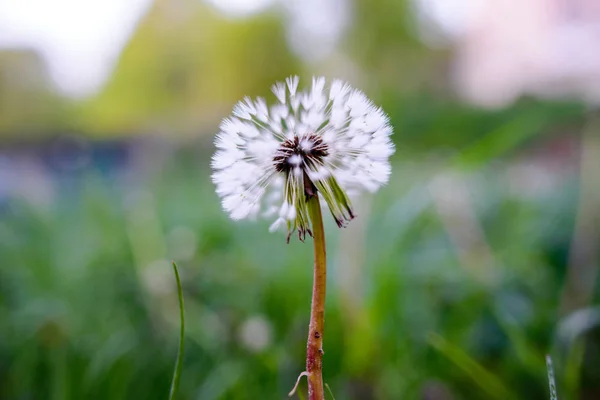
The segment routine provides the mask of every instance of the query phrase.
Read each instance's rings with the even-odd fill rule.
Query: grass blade
[[[178,351],[169,395],[169,400],[175,400],[179,386],[180,377],[183,363],[184,343],[185,322],[184,309],[184,304],[182,288],[179,273],[175,262],[172,262],[172,264],[176,280],[177,286],[180,317],[180,330]]]
[[[550,355],[546,355],[546,361],[548,377],[550,395],[550,399],[553,400],[558,400],[556,388],[555,378],[553,365],[552,362]]]
[[[333,400],[335,400],[335,398],[332,391],[330,387],[326,382],[325,385],[325,386],[331,396]]]
[[[449,342],[439,335],[432,333],[429,338],[429,343],[436,349],[471,377],[476,384],[492,398],[499,400],[515,399],[516,397],[498,378],[487,370],[461,349],[453,345]]]

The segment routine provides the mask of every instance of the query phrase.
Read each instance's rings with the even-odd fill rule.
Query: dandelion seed
[[[374,192],[388,181],[391,170],[388,159],[395,152],[390,136],[392,132],[387,115],[360,91],[339,80],[334,80],[327,90],[324,77],[314,77],[310,88],[298,92],[299,78],[294,76],[271,86],[278,103],[268,107],[263,98],[253,100],[247,97],[233,107],[233,115],[224,120],[215,141],[217,150],[212,159],[213,179],[225,210],[234,219],[253,218],[260,214],[267,216],[278,215],[271,227],[271,231],[287,226],[288,236],[297,231],[300,239],[311,233],[306,196],[318,195],[332,215],[338,226],[342,227],[355,216],[349,195],[363,191]]]

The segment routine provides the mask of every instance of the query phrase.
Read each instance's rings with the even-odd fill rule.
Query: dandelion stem
[[[322,375],[322,358],[324,353],[322,349],[324,329],[325,299],[326,295],[326,254],[324,230],[320,204],[318,195],[315,193],[308,196],[308,208],[313,230],[314,254],[314,276],[309,331],[307,347],[306,372],[308,373],[308,400],[324,400],[324,389]]]

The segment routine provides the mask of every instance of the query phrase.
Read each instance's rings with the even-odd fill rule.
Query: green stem
[[[308,400],[324,400],[324,391],[322,375],[322,369],[324,321],[326,289],[326,254],[324,230],[320,204],[318,195],[314,194],[308,198],[308,208],[312,226],[314,249],[314,276],[309,331],[307,349],[306,370],[308,374]]]
[[[183,363],[184,345],[185,318],[184,315],[184,302],[182,288],[180,278],[176,264],[173,261],[172,264],[177,284],[179,308],[180,314],[180,330],[178,351],[169,396],[169,400],[175,400],[179,386],[180,377]]]

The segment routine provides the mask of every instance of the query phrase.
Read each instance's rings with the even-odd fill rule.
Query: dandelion
[[[395,150],[390,137],[392,130],[387,115],[369,100],[364,93],[339,80],[334,80],[327,89],[324,77],[313,77],[311,87],[298,92],[299,78],[295,76],[273,85],[272,90],[278,102],[269,107],[263,98],[246,98],[235,105],[233,115],[223,120],[215,142],[217,150],[212,159],[213,179],[224,210],[235,220],[260,216],[274,218],[270,231],[287,228],[287,241],[295,231],[302,242],[308,235],[313,237],[315,255],[313,293],[307,350],[306,370],[298,377],[307,376],[310,400],[323,399],[322,358],[326,273],[325,242],[321,206],[328,209],[338,226],[342,227],[355,217],[351,199],[363,191],[373,192],[388,182],[391,170],[388,160]]]
[[[344,226],[346,222],[355,218],[350,198],[365,190],[372,193],[388,181],[391,169],[388,160],[394,149],[390,137],[392,130],[385,113],[377,107],[360,91],[336,79],[326,91],[324,77],[313,78],[310,90],[298,92],[299,77],[289,77],[285,83],[276,83],[272,89],[278,101],[269,108],[263,98],[253,100],[247,97],[234,107],[233,115],[223,120],[216,141],[217,151],[212,159],[213,179],[225,210],[235,220],[260,216],[277,218],[269,230],[274,231],[285,226],[289,237],[296,230],[301,240],[312,233],[309,220],[306,197],[316,193],[328,208],[338,226]]]

